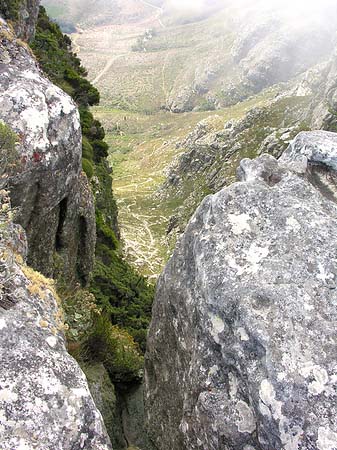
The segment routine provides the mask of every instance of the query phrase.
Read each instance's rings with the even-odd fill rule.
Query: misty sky
[[[285,9],[300,10],[304,13],[310,10],[322,8],[322,5],[333,5],[337,8],[336,0],[238,0],[234,1],[230,0],[223,0],[224,5],[230,4],[239,6],[250,5],[248,6],[260,7],[264,9]],[[169,0],[170,5],[177,9],[201,9],[207,6],[213,0]]]

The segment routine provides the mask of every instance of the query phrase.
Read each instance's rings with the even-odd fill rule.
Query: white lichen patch
[[[322,281],[324,283],[332,279],[334,279],[334,275],[324,267],[322,263],[319,263],[318,266],[319,274],[317,275],[317,279]]]
[[[337,433],[334,432],[327,427],[319,427],[318,431],[318,435],[317,446],[319,450],[336,450],[337,448]]]
[[[12,390],[8,388],[4,388],[0,390],[0,402],[4,402],[8,403],[15,402],[18,400],[18,395]]]
[[[61,392],[62,386],[59,380],[53,377],[45,371],[41,371],[40,373],[39,384],[43,390],[45,394],[51,395],[55,395]]]
[[[282,402],[276,400],[276,396],[274,388],[272,384],[267,379],[263,379],[261,383],[259,392],[260,398],[263,404],[269,411],[272,416],[276,419],[281,419],[282,417],[281,406],[282,408]],[[265,411],[261,411],[264,415]]]
[[[288,231],[290,231],[297,232],[301,230],[301,226],[299,222],[293,217],[288,217],[286,220],[286,224]]]
[[[246,331],[243,327],[239,327],[237,330],[237,332],[241,341],[249,341],[249,336]]]
[[[269,255],[269,248],[265,247],[261,247],[253,243],[250,247],[246,254],[246,259],[250,265],[250,266],[247,270],[248,272],[253,274],[258,272],[260,262]]]
[[[46,340],[47,343],[50,347],[54,348],[56,346],[57,342],[57,338],[54,336],[49,336]]]
[[[7,327],[7,326],[6,322],[4,318],[0,318],[0,330],[1,330]]]
[[[300,374],[305,378],[314,376],[314,381],[309,382],[308,389],[309,393],[313,395],[318,395],[325,391],[325,390],[329,389],[328,382],[329,384],[329,376],[325,368],[314,364],[309,362],[303,366],[300,370]]]
[[[252,411],[248,405],[244,402],[240,400],[237,404],[236,407],[239,413],[240,417],[240,421],[236,424],[240,433],[250,433],[250,434],[254,432],[256,428],[256,424],[253,412]]]
[[[284,450],[294,450],[298,448],[298,445],[303,435],[303,430],[298,427],[291,429],[289,427],[289,420],[282,413],[282,402],[277,400],[274,388],[268,379],[264,379],[261,384],[259,393],[261,398],[260,405],[260,410],[262,414],[274,419],[279,422],[279,431]]]
[[[219,334],[221,334],[224,330],[225,325],[224,324],[223,320],[218,316],[213,314],[210,314],[210,318],[212,326],[211,333],[214,339],[218,344],[219,342]]]
[[[75,394],[75,397],[87,397],[88,394],[86,389],[82,388],[73,388],[71,391],[74,396]]]
[[[226,262],[231,269],[236,270],[237,273],[235,274],[238,276],[242,275],[245,271],[245,267],[241,266],[236,262],[235,258],[230,255],[226,255],[225,258]]]
[[[51,115],[56,117],[62,114],[68,115],[75,111],[75,106],[69,97],[62,91],[55,86],[51,86],[45,91],[46,98],[50,101],[54,100],[50,107],[50,111]]]
[[[251,219],[249,215],[245,214],[238,214],[240,215],[233,214],[229,214],[228,217],[230,224],[231,222],[232,229],[232,233],[236,235],[240,235],[241,234],[245,231],[251,231],[251,228],[249,223],[247,222]]]
[[[236,376],[231,372],[228,374],[229,384],[229,392],[231,399],[235,399],[237,397],[238,389],[239,384]]]

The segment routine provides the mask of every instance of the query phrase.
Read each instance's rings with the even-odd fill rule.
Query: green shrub
[[[100,140],[95,140],[90,143],[92,144],[94,151],[94,158],[96,162],[100,162],[98,161],[102,158],[106,158],[108,156],[108,152],[109,146],[104,141]]]
[[[82,168],[83,170],[86,174],[89,180],[90,179],[91,179],[94,173],[94,167],[92,163],[88,160],[84,158],[82,158]]]
[[[97,209],[96,212],[96,226],[98,241],[108,246],[110,249],[115,250],[119,248],[119,243],[115,233],[105,222],[103,216],[102,212]]]
[[[94,320],[92,330],[83,344],[83,356],[90,361],[95,361],[103,363],[113,382],[130,382],[141,379],[144,360],[136,344],[131,336],[124,330],[112,325],[108,317],[96,314]]]
[[[6,20],[17,21],[19,17],[19,12],[22,1],[23,0],[0,0],[0,13]]]
[[[19,157],[16,147],[16,142],[18,141],[18,137],[11,129],[11,128],[4,123],[0,121],[0,187],[1,185],[1,179],[3,179],[5,175],[9,175],[12,170],[16,168],[19,163],[18,157]]]
[[[84,136],[83,135],[82,146],[82,157],[91,161],[93,160],[94,152],[93,148],[88,139]]]
[[[57,285],[58,293],[62,301],[62,305],[64,313],[64,317],[66,326],[66,332],[67,342],[70,344],[79,343],[86,339],[86,338],[92,329],[93,323],[93,315],[101,313],[97,307],[95,298],[88,290],[76,288],[69,290],[69,286],[63,285],[61,280],[59,280]]]
[[[154,296],[154,287],[148,284],[145,278],[135,272],[135,271],[126,261],[122,259],[118,252],[101,243],[98,242],[96,253],[97,257],[90,287],[90,291],[94,294],[98,305],[108,314],[112,323],[126,329],[134,338],[138,343],[143,351],[145,351],[146,343],[146,333],[150,322],[152,305]]]

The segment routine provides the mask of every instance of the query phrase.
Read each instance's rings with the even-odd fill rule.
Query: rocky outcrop
[[[40,0],[21,0],[18,12],[18,19],[15,24],[15,30],[18,37],[26,41],[31,40],[34,36],[36,23],[39,11]]]
[[[312,103],[312,128],[317,129],[322,128],[331,131],[337,131],[337,80],[336,82],[337,74],[337,47],[334,54],[328,63],[323,66],[317,78],[316,84],[315,97]]]
[[[205,199],[193,217],[159,281],[146,357],[146,398],[149,429],[160,450],[201,449],[237,449],[334,450],[337,440],[337,371],[335,326],[337,317],[336,272],[336,232],[337,220],[336,189],[337,139],[335,133],[310,132],[299,135],[279,161],[267,154],[253,160],[242,160],[238,173],[240,181]]]
[[[98,363],[98,364],[87,365],[83,368],[88,379],[89,387],[97,407],[101,413],[114,450],[138,449],[147,450],[155,450],[148,437],[144,426],[145,418],[143,392],[143,384],[127,385],[113,385],[107,372],[103,365]]]
[[[158,198],[165,199],[175,197],[182,204],[176,210],[170,221],[168,232],[171,240],[183,232],[191,216],[206,194],[216,192],[235,181],[236,177],[236,170],[241,159],[248,157],[255,157],[263,153],[268,153],[278,158],[287,147],[289,143],[306,125],[304,121],[311,98],[300,96],[290,91],[288,95],[278,95],[264,106],[252,108],[240,120],[230,120],[224,124],[223,119],[220,115],[213,115],[199,122],[196,127],[184,140],[176,145],[182,149],[182,153],[171,166],[168,171],[167,179],[158,192]]]
[[[128,446],[124,434],[122,419],[121,405],[117,397],[116,388],[112,382],[103,364],[98,364],[100,363],[84,367],[85,374],[88,380],[90,391],[97,407],[101,413],[114,450],[125,450]]]
[[[36,23],[39,11],[40,0],[2,0],[0,6],[0,15],[5,19],[10,21],[13,25],[17,36],[21,39],[25,41],[31,40],[34,36]]]
[[[93,199],[86,176],[81,172],[81,132],[78,109],[70,97],[44,77],[29,49],[12,34],[8,26],[0,18],[0,117],[17,135],[16,155],[17,163],[7,179],[7,185],[10,190],[13,207],[17,209],[17,221],[26,230],[29,244],[28,260],[29,264],[47,276],[53,276],[56,270],[61,271],[67,280],[79,280],[82,284],[86,283],[93,264],[95,241],[95,219]]]
[[[24,264],[25,250],[24,230],[12,224],[10,204],[5,192],[1,190],[0,195],[0,324],[0,354],[1,362],[0,385],[0,438],[2,450],[22,449],[99,450],[109,450],[111,446],[100,414],[96,408],[90,393],[85,376],[74,359],[66,352],[62,311],[51,280],[47,279]]]

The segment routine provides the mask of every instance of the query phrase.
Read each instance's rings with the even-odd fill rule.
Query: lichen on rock
[[[7,180],[7,186],[11,194],[12,205],[17,209],[17,220],[26,230],[29,244],[28,261],[33,267],[48,276],[53,276],[55,256],[60,256],[63,262],[63,273],[67,280],[78,280],[85,285],[93,266],[95,242],[95,219],[93,198],[86,177],[81,172],[81,130],[78,110],[71,98],[47,79],[38,68],[37,63],[27,46],[15,37],[5,22],[0,19],[0,60],[0,113],[2,121],[12,129],[18,137],[18,142],[15,148],[17,155],[17,163]]]
[[[16,34],[19,38],[28,41],[33,38],[35,31],[35,26],[39,11],[40,0],[2,0],[0,4],[0,15],[5,19],[11,22],[14,26]]]
[[[9,215],[10,207],[6,193],[2,191],[0,201],[1,211],[7,210],[0,216],[1,287],[0,294],[0,356],[1,362],[0,385],[0,438],[2,450],[23,449],[58,449],[63,450],[78,449],[107,450],[111,448],[101,415],[98,411],[90,394],[85,376],[74,359],[66,352],[62,312],[53,282],[24,264],[25,251],[15,242],[25,242],[24,231],[20,228],[18,241]]]
[[[336,447],[337,417],[336,305],[337,218],[335,157],[337,145],[335,135],[323,132],[307,132],[299,135],[279,161],[267,154],[253,160],[245,159],[240,164],[239,181],[204,200],[191,220],[172,257],[160,278],[149,335],[146,362],[146,395],[147,417],[152,437],[160,450],[200,449],[239,449],[332,450]]]

